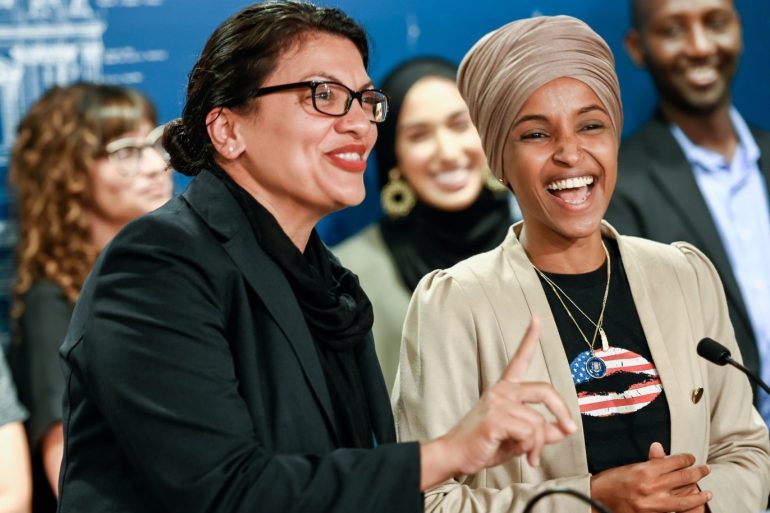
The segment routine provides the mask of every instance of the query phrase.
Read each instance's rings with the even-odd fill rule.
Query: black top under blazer
[[[760,361],[756,340],[741,293],[726,251],[708,206],[700,191],[690,163],[670,130],[669,124],[659,112],[636,133],[621,144],[618,167],[618,182],[606,218],[622,234],[639,236],[662,242],[687,241],[703,251],[716,267],[724,287],[730,317],[744,363],[752,372],[759,373]],[[770,183],[770,133],[751,129],[761,153],[760,168],[766,184]]]
[[[66,383],[64,403],[65,450],[60,479],[60,512],[389,512],[423,511],[419,484],[419,446],[415,443],[397,444],[387,393],[370,335],[358,361],[377,445],[375,449],[336,449],[335,418],[314,343],[292,289],[280,268],[259,246],[246,216],[223,183],[209,172],[200,173],[186,191],[160,209],[129,224],[102,253],[84,287],[61,351]]]

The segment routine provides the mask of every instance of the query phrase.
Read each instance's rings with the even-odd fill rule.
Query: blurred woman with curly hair
[[[32,107],[20,124],[11,160],[10,180],[17,193],[20,230],[16,261],[16,276],[13,290],[14,362],[20,397],[31,413],[27,426],[36,474],[34,483],[50,483],[50,489],[56,494],[62,451],[61,401],[64,383],[58,360],[58,349],[67,330],[73,305],[98,254],[117,232],[129,221],[160,206],[170,198],[172,191],[171,176],[159,142],[163,127],[156,127],[156,112],[149,100],[137,91],[115,86],[78,83],[69,86],[52,88]],[[43,503],[54,504],[47,486],[37,486],[34,491],[36,511],[47,510]]]

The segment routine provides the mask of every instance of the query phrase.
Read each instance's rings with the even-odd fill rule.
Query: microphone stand
[[[714,364],[721,366],[728,364],[738,369],[742,372],[753,382],[763,389],[766,393],[770,394],[770,388],[763,380],[741,364],[732,358],[730,350],[718,342],[708,337],[705,337],[698,342],[696,350],[698,355]]]
[[[538,493],[528,501],[522,513],[530,513],[536,503],[545,497],[554,494],[564,494],[573,496],[584,502],[589,504],[601,513],[611,513],[613,512],[600,502],[582,493],[572,489],[566,488],[551,488]]]
[[[742,371],[746,375],[756,384],[762,388],[766,393],[770,394],[770,387],[761,379],[742,365],[733,359],[729,355],[725,359],[726,363],[727,363]]]

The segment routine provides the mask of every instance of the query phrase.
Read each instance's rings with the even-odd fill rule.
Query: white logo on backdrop
[[[17,124],[27,109],[47,88],[80,80],[132,84],[142,83],[144,77],[141,71],[131,70],[118,74],[104,74],[104,67],[166,61],[169,53],[164,49],[138,50],[131,46],[105,48],[103,36],[107,28],[106,10],[111,8],[156,7],[163,5],[163,0],[95,0],[95,6],[88,0],[0,0],[0,168],[7,164]]]
[[[101,79],[104,50],[103,35],[107,24],[93,10],[88,0],[0,0],[0,104],[2,108],[2,121],[0,133],[0,166],[5,165],[12,145],[16,127],[27,107],[51,86],[81,80],[97,80]]]

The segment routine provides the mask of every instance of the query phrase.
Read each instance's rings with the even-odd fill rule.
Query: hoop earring
[[[413,190],[405,180],[401,176],[397,167],[390,168],[388,181],[382,189],[381,194],[381,202],[383,210],[391,219],[396,219],[408,215],[413,208],[416,202],[416,196]]]
[[[483,177],[485,186],[490,190],[494,192],[500,192],[509,190],[501,179],[496,178],[489,167],[487,166],[483,173]]]

